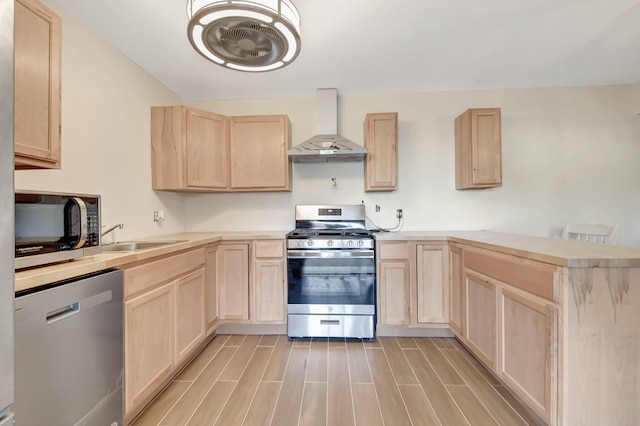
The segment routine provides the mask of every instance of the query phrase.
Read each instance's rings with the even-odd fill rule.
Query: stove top
[[[371,231],[364,229],[318,229],[300,228],[292,231],[287,234],[287,238],[296,238],[300,239],[313,238],[328,238],[328,237],[337,239],[346,238],[354,239],[363,238],[371,238],[372,234]]]
[[[372,250],[374,246],[373,237],[371,231],[365,229],[365,218],[364,205],[300,205],[296,207],[296,229],[287,234],[287,248],[299,250],[337,250],[341,249],[352,250],[361,249]]]

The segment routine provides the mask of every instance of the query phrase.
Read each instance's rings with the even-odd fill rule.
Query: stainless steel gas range
[[[365,227],[365,205],[300,205],[296,207],[296,229],[287,234],[288,302],[288,337],[330,337],[373,338],[375,334],[376,276],[374,241],[372,234]]]

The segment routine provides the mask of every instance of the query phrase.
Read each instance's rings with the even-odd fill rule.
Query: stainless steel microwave
[[[75,259],[84,256],[101,253],[101,240],[100,195],[72,194],[15,190],[15,268],[19,269]]]

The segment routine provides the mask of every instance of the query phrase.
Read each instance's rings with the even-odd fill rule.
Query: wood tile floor
[[[404,338],[384,337],[371,341],[336,339],[297,339],[293,342],[283,335],[218,335],[175,379],[135,421],[132,426],[165,425],[271,425],[275,426],[298,425],[388,425],[532,425],[537,424],[489,373],[453,338]]]

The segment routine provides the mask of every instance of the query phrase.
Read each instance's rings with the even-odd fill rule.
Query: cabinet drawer
[[[379,243],[378,248],[377,255],[380,260],[388,260],[401,259],[405,260],[409,259],[409,244],[406,242],[400,242],[398,243]]]
[[[506,255],[497,255],[471,250],[465,250],[464,259],[464,266],[508,284],[518,287],[532,293],[550,300],[555,300],[555,267]]]
[[[284,240],[260,240],[255,242],[255,258],[280,258],[284,257]]]
[[[161,283],[167,282],[177,277],[204,265],[204,249],[197,249],[178,254],[158,260],[146,263],[124,270],[124,295],[125,299],[135,294]]]

